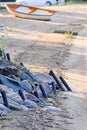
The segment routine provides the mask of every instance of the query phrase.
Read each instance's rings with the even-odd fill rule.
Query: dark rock
[[[25,100],[23,104],[25,106],[29,108],[37,108],[39,106],[34,102],[29,100]]]

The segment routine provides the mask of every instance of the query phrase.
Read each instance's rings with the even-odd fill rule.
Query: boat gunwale
[[[29,15],[33,15],[34,17],[34,15],[41,16],[52,16],[53,14],[48,15],[44,14],[46,15],[42,14],[31,14],[35,11],[28,13],[24,13],[16,11],[11,11],[15,13],[15,12],[21,14]]]
[[[42,9],[43,8],[33,7],[33,6],[26,6],[26,5],[21,5],[21,4],[6,4],[6,7],[9,12],[16,17],[24,18],[25,19],[25,18],[29,18],[27,16],[29,16],[29,15],[33,17],[37,16],[36,17],[43,17],[44,16],[44,17],[48,17],[48,18],[46,18],[46,20],[50,20],[51,17],[57,13],[57,11],[54,11],[54,10],[49,10],[49,9]],[[27,13],[24,12],[24,13],[19,11],[15,11],[18,7],[26,7],[32,10],[29,12]],[[33,14],[34,11],[36,11],[36,10],[42,10],[42,11],[46,11],[52,14],[47,15],[47,14]],[[13,9],[12,8],[11,6],[15,5],[14,6],[16,5],[16,8]],[[23,16],[22,15],[25,15],[25,17]],[[9,7],[10,6],[10,7]],[[20,16],[21,15],[21,16]],[[42,18],[41,19],[42,19]]]
[[[47,11],[54,14],[55,13],[58,11],[48,9],[44,9],[40,7],[30,6],[19,4],[6,4],[6,7],[9,8],[11,9],[9,10],[14,10],[10,7],[8,6],[14,6],[12,5],[16,6],[15,5],[19,7],[15,8],[16,9],[21,6],[29,8],[32,10],[42,10]],[[32,8],[34,9],[31,9]]]

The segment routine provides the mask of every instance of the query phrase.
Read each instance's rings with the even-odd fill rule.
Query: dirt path
[[[73,90],[74,90],[72,94],[71,93],[68,95],[68,99],[67,104],[69,112],[73,115],[74,119],[72,122],[73,122],[73,123],[70,128],[70,130],[84,130],[82,129],[86,130],[87,126],[87,37],[86,39],[87,33],[87,25],[85,25],[85,29],[82,31],[74,42],[74,45],[72,49],[71,48],[71,53],[72,53],[74,54],[70,57],[69,62],[70,64],[69,68],[68,73],[66,72],[68,77],[70,80],[72,87],[73,85]],[[70,63],[71,60],[70,60],[72,57],[74,61],[75,60],[72,65],[72,63]]]
[[[72,21],[72,25],[73,24],[78,26],[78,24],[83,25],[84,25],[85,28],[82,30],[78,31],[78,35],[74,41],[73,42],[73,46],[71,50],[70,51],[70,56],[69,56],[67,61],[65,62],[64,63],[64,68],[66,68],[65,73],[65,74],[69,80],[71,86],[72,86],[73,91],[74,92],[65,94],[66,97],[66,94],[68,99],[67,99],[64,104],[66,104],[66,108],[69,113],[68,114],[72,115],[73,119],[71,121],[72,123],[67,125],[66,129],[69,130],[86,130],[87,128],[87,19],[85,22],[84,20],[78,21],[79,20],[73,21],[75,20],[73,17]],[[66,23],[71,24],[69,20],[71,19],[68,19],[68,22],[66,19]],[[85,16],[87,17],[87,12]],[[72,9],[71,9],[69,13],[70,13]],[[79,14],[81,13],[80,11]],[[74,11],[73,13],[75,13]]]

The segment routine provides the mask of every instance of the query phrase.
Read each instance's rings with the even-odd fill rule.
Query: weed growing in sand
[[[16,62],[17,64],[17,59],[16,58],[13,59],[15,64]]]
[[[72,32],[65,32],[64,35],[69,38],[74,38],[74,33]]]
[[[3,50],[5,50],[5,47],[1,45],[0,44],[0,49]]]
[[[51,98],[53,98],[53,100],[56,100],[57,99],[57,95],[53,94],[52,93]]]
[[[5,59],[5,47],[1,45],[0,46],[0,60],[3,59]]]

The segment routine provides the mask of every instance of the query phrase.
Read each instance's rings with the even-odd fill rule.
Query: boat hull
[[[16,8],[12,9],[12,6],[11,9],[7,3],[6,7],[7,9],[10,13],[11,14],[16,17],[27,19],[31,19],[36,20],[34,19],[39,20],[44,20],[49,21],[53,18],[54,18],[55,15],[56,17],[57,12],[52,10],[43,9],[35,7],[30,6],[26,6],[20,5],[19,6],[15,5],[13,5],[18,7]],[[29,12],[25,12],[27,13],[20,11],[16,11],[18,10],[16,9],[20,7],[23,7],[31,9],[31,11]],[[40,14],[42,13],[37,13],[35,14],[36,11],[41,11],[44,13]]]
[[[17,12],[11,11],[10,11],[11,14],[16,17],[27,19],[31,19],[36,20],[34,19],[39,20],[43,20],[50,21],[51,20],[51,16],[46,16],[45,14],[44,18],[42,15],[36,15],[28,14],[30,15]]]

